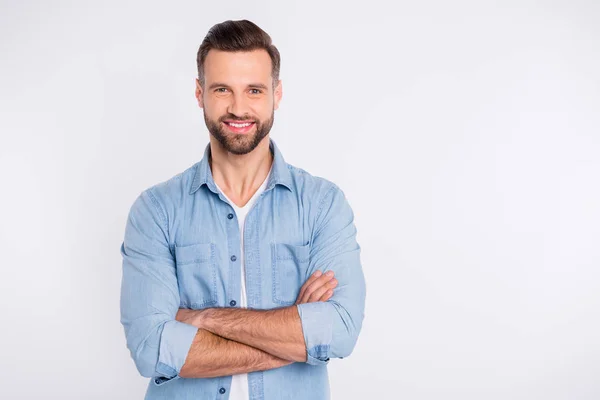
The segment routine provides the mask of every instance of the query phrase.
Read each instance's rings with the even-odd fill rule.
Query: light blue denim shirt
[[[120,308],[127,346],[140,375],[151,378],[145,399],[228,399],[232,376],[209,378],[181,378],[179,374],[197,331],[197,327],[174,320],[179,308],[239,307],[241,294],[240,233],[234,210],[215,184],[208,160],[211,148],[208,144],[202,159],[185,171],[142,192],[131,207],[121,248],[123,267]],[[266,188],[247,215],[244,230],[244,243],[248,308],[269,309],[293,305],[303,284],[315,270],[333,270],[339,282],[330,301],[297,304],[307,351],[307,363],[297,362],[283,367],[248,373],[250,400],[330,399],[327,365],[330,359],[348,357],[355,346],[363,322],[366,291],[353,212],[342,190],[333,183],[286,163],[274,141],[269,138],[273,164]]]

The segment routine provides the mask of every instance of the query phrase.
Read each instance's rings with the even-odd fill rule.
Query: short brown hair
[[[200,46],[197,55],[198,78],[202,87],[204,87],[204,63],[210,49],[214,49],[233,52],[242,51],[250,51],[258,49],[263,49],[267,51],[271,59],[272,65],[272,69],[273,87],[275,87],[279,79],[280,63],[280,54],[278,50],[272,43],[272,39],[268,34],[255,24],[248,20],[228,20],[221,23],[214,25],[208,32]]]

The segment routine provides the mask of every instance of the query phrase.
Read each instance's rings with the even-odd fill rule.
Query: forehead
[[[212,49],[208,53],[204,65],[204,74],[206,83],[215,82],[239,83],[244,84],[250,81],[264,83],[266,84],[271,83],[271,60],[267,51],[263,49],[248,51],[230,52]]]

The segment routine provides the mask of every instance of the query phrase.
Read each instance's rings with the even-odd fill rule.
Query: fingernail
[[[338,283],[336,279],[335,278],[333,279],[328,283],[331,285],[336,285]]]
[[[334,274],[334,272],[330,270],[326,272],[326,275],[329,276],[333,276]]]
[[[318,277],[322,275],[322,272],[319,270],[317,270],[314,274],[315,277]]]

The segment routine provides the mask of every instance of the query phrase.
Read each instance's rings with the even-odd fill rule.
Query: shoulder
[[[155,184],[145,190],[150,191],[159,195],[176,195],[182,192],[189,193],[193,181],[198,167],[201,162],[197,162],[183,171],[175,175],[168,179]]]
[[[173,207],[182,203],[189,194],[191,186],[200,162],[197,162],[185,170],[173,176],[166,180],[161,181],[144,189],[137,199],[145,198],[154,205],[157,213],[161,214],[166,220],[166,216]]]
[[[290,164],[286,164],[291,174],[294,187],[297,191],[299,196],[303,199],[305,203],[311,203],[313,209],[319,213],[330,204],[338,199],[345,199],[345,195],[342,189],[334,182],[326,178],[312,174],[301,168]]]
[[[313,196],[316,194],[325,193],[332,190],[339,190],[339,187],[335,183],[328,179],[320,176],[314,175],[302,168],[290,164],[286,164],[290,172],[294,186],[301,193],[308,192]]]

